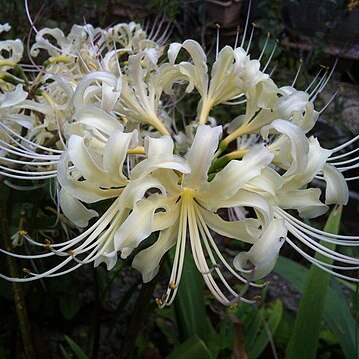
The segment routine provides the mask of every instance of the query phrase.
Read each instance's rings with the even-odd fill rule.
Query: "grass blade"
[[[206,359],[211,359],[212,357],[208,349],[203,341],[196,336],[194,336],[188,339],[171,353],[166,359],[181,359],[185,358]]]
[[[205,302],[203,284],[203,280],[201,275],[196,267],[191,254],[190,251],[186,251],[184,266],[182,276],[176,298],[174,302],[174,307],[176,319],[179,331],[183,340],[191,337],[196,336],[205,341],[209,338],[213,331],[205,312]]]
[[[324,309],[324,305],[330,277],[331,276],[314,265],[312,265],[309,271],[306,281],[299,309],[295,323],[293,333],[287,348],[287,359],[301,359],[303,358],[311,359],[316,357],[320,327]],[[339,230],[341,214],[341,208],[334,208],[329,217],[325,227],[325,231],[336,234]],[[331,260],[316,253],[316,258],[331,264]],[[331,249],[335,249],[335,244],[320,243]]]

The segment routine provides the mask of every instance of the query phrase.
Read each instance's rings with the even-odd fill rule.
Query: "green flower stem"
[[[244,155],[249,151],[247,150],[237,150],[232,152],[231,152],[221,157],[214,160],[209,171],[211,173],[215,172],[222,169],[223,168],[232,160],[237,159],[242,159]]]
[[[121,346],[121,352],[119,356],[120,359],[129,359],[133,358],[135,346],[138,335],[143,327],[143,323],[146,317],[150,303],[152,300],[152,295],[156,285],[157,281],[158,275],[151,281],[143,284],[140,291],[134,307],[128,327]],[[161,273],[161,267],[160,270]]]
[[[26,306],[25,300],[23,292],[22,287],[19,283],[12,283],[12,287],[13,295],[17,317],[18,322],[23,345],[25,355],[27,359],[35,359],[35,354],[32,341],[29,321]],[[3,196],[0,189],[0,209],[1,227],[3,238],[4,245],[7,251],[12,251],[12,249],[9,242],[10,236],[8,218],[6,210]],[[19,277],[18,269],[16,264],[16,260],[10,256],[6,256],[9,269],[10,277]]]

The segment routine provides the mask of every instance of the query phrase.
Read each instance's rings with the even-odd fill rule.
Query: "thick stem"
[[[149,123],[155,127],[162,135],[170,135],[168,131],[161,121],[156,117],[157,118],[152,119],[147,123]]]
[[[25,300],[22,288],[19,283],[12,283],[12,288],[15,307],[20,331],[25,355],[27,359],[35,359],[35,354],[32,341],[28,316],[26,306]],[[12,249],[9,242],[10,236],[8,218],[4,202],[4,199],[0,190],[0,207],[1,227],[3,236],[3,240],[5,247],[7,251],[12,251]],[[7,256],[7,262],[9,269],[9,273],[11,277],[18,277],[18,269],[16,264],[16,260],[12,256]]]
[[[199,120],[199,124],[201,125],[206,124],[206,123],[208,119],[209,113],[212,107],[210,102],[208,100],[204,100],[202,106],[200,115]]]
[[[143,284],[137,299],[133,312],[131,316],[131,320],[129,324],[124,338],[122,342],[121,352],[119,356],[120,359],[129,359],[133,358],[134,350],[137,337],[143,326],[143,323],[146,317],[149,305],[152,299],[152,294],[157,283],[158,274],[151,282]]]

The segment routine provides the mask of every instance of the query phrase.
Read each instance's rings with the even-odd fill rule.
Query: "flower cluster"
[[[86,263],[105,263],[109,271],[120,260],[132,256],[132,266],[142,273],[143,282],[151,281],[158,272],[163,256],[173,247],[173,264],[166,292],[157,300],[160,306],[170,305],[175,297],[182,274],[185,252],[189,246],[196,265],[210,291],[223,304],[230,305],[239,301],[253,302],[244,296],[248,286],[263,286],[261,280],[273,269],[284,242],[321,268],[342,278],[358,280],[347,274],[359,268],[359,260],[322,244],[326,242],[342,246],[358,246],[359,236],[334,235],[316,229],[300,220],[320,216],[327,212],[330,205],[346,205],[349,195],[346,181],[345,172],[359,166],[355,146],[359,136],[333,149],[324,149],[315,137],[307,135],[321,114],[314,107],[315,99],[332,75],[326,71],[316,77],[305,91],[296,89],[295,81],[289,86],[279,87],[266,72],[268,65],[250,57],[244,36],[241,45],[218,50],[212,65],[200,44],[192,39],[164,46],[168,34],[147,33],[136,23],[124,23],[105,29],[75,25],[67,36],[59,28],[36,30],[36,40],[30,51],[34,65],[19,65],[25,48],[20,40],[0,41],[0,173],[8,180],[42,180],[54,178],[58,186],[57,199],[62,212],[73,224],[85,230],[63,243],[37,243],[23,230],[15,236],[18,243],[23,239],[45,252],[26,256],[1,250],[8,255],[32,260],[54,256],[61,258],[59,264],[42,273],[27,270],[27,278],[9,278],[1,273],[0,278],[21,282],[68,273]],[[198,96],[198,107],[190,123],[180,123],[176,109],[189,95]],[[221,235],[247,244],[248,250],[237,253],[231,261],[216,241]],[[213,108],[232,104],[239,114],[229,123],[222,123],[220,118],[213,117]],[[235,277],[243,286],[239,291],[231,286],[228,277]],[[331,259],[332,263],[313,258],[313,250]],[[34,62],[39,56],[44,59],[41,66]]]

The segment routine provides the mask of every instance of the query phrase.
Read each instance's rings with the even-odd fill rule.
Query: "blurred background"
[[[159,285],[142,286],[139,274],[130,267],[130,261],[120,262],[110,273],[103,267],[93,268],[88,265],[65,277],[43,280],[18,286],[0,280],[0,359],[25,358],[16,311],[19,305],[26,304],[30,337],[34,358],[77,358],[81,359],[122,358],[283,358],[286,346],[292,332],[308,264],[298,255],[283,247],[277,267],[269,279],[271,284],[259,293],[263,299],[254,306],[241,304],[233,308],[222,307],[204,290],[201,276],[194,270],[192,263],[187,263],[182,287],[183,292],[169,309],[158,309],[154,298],[159,296],[161,283],[166,283],[166,273],[160,273]],[[254,36],[250,53],[252,58],[256,58],[263,48],[268,35],[271,46],[266,47],[264,55],[265,62],[271,57],[268,67],[276,81],[283,85],[292,83],[301,61],[303,66],[296,85],[297,89],[305,89],[322,66],[331,68],[337,60],[337,64],[330,82],[316,102],[317,108],[322,108],[339,88],[339,93],[321,117],[313,135],[319,137],[323,146],[331,148],[351,138],[359,133],[359,35],[359,1],[333,0],[253,0],[248,21],[254,26]],[[226,45],[234,46],[237,33],[242,34],[248,13],[249,1],[191,0],[140,0],[136,1],[100,0],[85,1],[69,0],[38,1],[32,0],[29,4],[29,10],[37,28],[58,27],[68,34],[73,24],[90,24],[105,28],[116,23],[133,20],[142,24],[143,28],[161,33],[169,23],[172,29],[170,41],[183,41],[190,37],[202,43],[207,53],[214,55],[218,24],[220,48]],[[358,353],[358,287],[336,282],[328,289],[330,299],[325,302],[325,315],[320,331],[318,358],[355,358]],[[43,235],[61,237],[65,231],[57,222],[56,209],[51,198],[50,184],[46,191],[16,192],[1,183],[1,188],[12,235],[24,223],[31,227],[32,236]],[[32,44],[34,36],[26,15],[24,1],[0,1],[0,24],[9,23],[12,27],[10,32],[1,34],[1,39],[20,38],[26,43]],[[352,203],[344,209],[341,231],[345,234],[359,234],[358,213],[359,184],[349,183]],[[236,108],[227,107],[212,114],[223,123],[234,119]],[[197,104],[190,97],[180,110],[190,121]],[[229,255],[243,249],[240,244],[227,243],[226,238],[217,238]],[[309,223],[323,229],[326,218]],[[2,272],[7,272],[5,256],[1,256],[0,267]],[[3,231],[2,244],[9,239]],[[76,233],[76,229],[68,228],[69,233]],[[16,263],[20,271],[23,263]],[[276,43],[276,51],[271,53]]]

